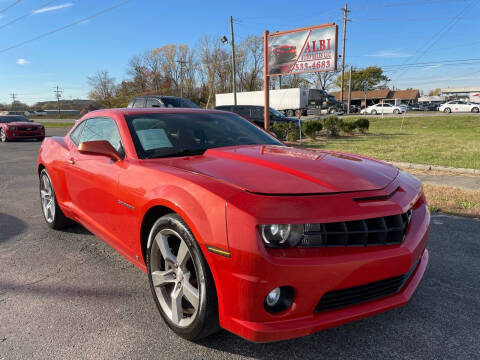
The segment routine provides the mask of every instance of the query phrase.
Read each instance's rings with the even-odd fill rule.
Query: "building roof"
[[[367,99],[371,100],[374,99],[384,99],[388,98],[390,91],[389,89],[378,89],[380,90],[375,90],[367,91]],[[365,98],[365,93],[362,91],[352,91],[351,94],[351,99],[354,100],[364,100]],[[332,95],[338,100],[341,96],[341,93],[339,91],[330,93]],[[348,91],[347,91],[345,92],[344,93],[344,99],[345,101],[348,97]]]
[[[478,87],[469,87],[451,88],[445,88],[441,89],[442,93],[461,93],[476,92],[480,92],[480,87],[476,86]]]
[[[417,89],[409,89],[405,90],[396,90],[391,93],[393,94],[390,94],[389,98],[394,99],[408,100],[417,99],[419,96],[419,90]]]

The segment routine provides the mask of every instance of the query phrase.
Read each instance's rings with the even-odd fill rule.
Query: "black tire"
[[[393,113],[398,115],[400,112],[398,109],[395,109],[393,112]]]
[[[166,323],[176,334],[188,340],[197,340],[210,335],[220,330],[218,316],[218,304],[216,291],[214,281],[208,265],[202,253],[200,248],[191,231],[181,217],[176,214],[168,214],[158,219],[153,225],[150,231],[147,251],[146,256],[146,262],[149,282],[153,297],[158,310]],[[164,311],[161,305],[152,280],[152,251],[154,240],[158,233],[166,230],[172,230],[181,236],[182,240],[186,243],[197,275],[197,280],[199,296],[199,303],[196,315],[193,321],[190,325],[183,327],[177,326]]]
[[[447,108],[444,109],[444,113],[451,113],[451,109],[447,107]]]
[[[373,115],[377,115],[377,111],[376,110],[372,110],[371,113]]]
[[[332,109],[329,109],[328,113],[330,114],[334,114],[335,113],[335,109],[334,108],[330,108]]]
[[[0,141],[3,142],[7,142],[8,140],[7,136],[6,135],[6,134],[3,129],[0,129]]]
[[[476,113],[480,112],[479,111],[479,108],[477,107],[473,107],[471,110],[471,112]]]
[[[72,220],[71,220],[64,215],[57,202],[55,192],[49,175],[45,168],[40,172],[40,186],[39,186],[42,208],[42,212],[44,216],[45,221],[49,227],[56,230],[60,230],[72,224]],[[45,176],[51,186],[51,192],[52,196],[51,197],[55,211],[54,212],[54,216],[50,219],[48,219],[46,214],[43,208],[43,200],[41,192],[42,190],[42,182]]]

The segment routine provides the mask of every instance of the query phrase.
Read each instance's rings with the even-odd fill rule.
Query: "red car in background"
[[[297,55],[297,53],[296,46],[292,45],[281,45],[277,46],[274,46],[272,52],[271,56],[273,57],[274,61],[274,63],[284,63],[289,62],[295,59]]]
[[[45,130],[43,125],[32,121],[23,116],[17,115],[0,115],[0,141],[6,142],[10,140],[29,139],[36,139],[42,141],[45,137]]]
[[[185,339],[196,339],[209,335],[221,327],[251,341],[266,342],[298,337],[365,317],[406,304],[419,284],[428,263],[427,239],[430,217],[420,181],[391,165],[360,156],[334,151],[307,150],[288,147],[266,132],[233,113],[195,109],[115,109],[90,112],[77,122],[65,137],[49,137],[43,142],[38,154],[38,171],[42,209],[47,225],[60,230],[72,220],[77,221],[109,244],[140,269],[147,272],[153,298],[161,315],[170,328]]]

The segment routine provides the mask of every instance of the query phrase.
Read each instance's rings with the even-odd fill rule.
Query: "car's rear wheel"
[[[189,340],[194,340],[202,338],[211,334],[219,329],[218,320],[218,306],[214,282],[210,270],[192,233],[183,220],[177,214],[169,214],[157,219],[150,231],[146,259],[149,281],[154,300],[160,313],[167,324],[175,333]]]
[[[8,139],[4,130],[2,129],[0,129],[0,141],[5,142],[9,141],[8,140]]]
[[[40,174],[40,193],[42,209],[43,214],[46,222],[48,226],[54,229],[59,230],[64,228],[69,225],[70,225],[71,221],[64,215],[57,202],[53,186],[50,178],[47,171],[43,169]]]
[[[399,114],[401,112],[397,109],[396,109],[392,112],[395,114]]]
[[[477,107],[473,107],[471,110],[471,112],[476,113],[480,112],[479,111],[479,108]]]
[[[294,110],[290,109],[288,110],[287,111],[287,116],[291,116],[290,117],[295,115],[295,114]]]
[[[444,113],[451,113],[451,109],[447,107],[447,108],[444,109]]]
[[[372,110],[371,113],[372,115],[376,115],[377,113],[377,111],[376,110]]]

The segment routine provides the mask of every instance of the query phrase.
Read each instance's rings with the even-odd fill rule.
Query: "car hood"
[[[33,122],[24,122],[21,121],[17,122],[9,122],[8,125],[11,126],[42,126],[42,124]]]
[[[398,171],[396,167],[373,160],[341,152],[300,149],[282,146],[262,145],[248,145],[210,149],[202,155],[186,157],[160,159],[164,164],[192,172],[203,174],[231,184],[250,192],[265,194],[315,194],[375,190],[385,188],[397,175]]]

